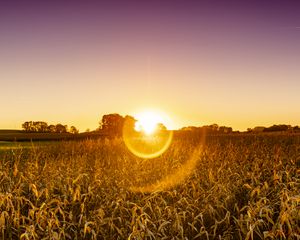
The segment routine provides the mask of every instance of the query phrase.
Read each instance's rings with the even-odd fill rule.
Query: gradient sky
[[[174,128],[191,125],[197,126],[216,123],[244,131],[248,127],[285,123],[300,126],[300,4],[295,1],[252,1],[246,4],[228,1],[218,4],[214,1],[148,1],[106,1],[110,3],[83,1],[79,2],[73,1],[66,2],[44,1],[35,2],[25,1],[21,4],[0,2],[0,128],[12,129],[21,127],[22,122],[29,120],[43,120],[53,124],[58,122],[76,126],[82,131],[88,128],[95,130],[102,115],[108,113],[133,114],[148,109],[157,109],[166,113],[173,119]]]

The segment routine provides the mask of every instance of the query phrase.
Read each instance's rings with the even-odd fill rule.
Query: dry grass
[[[0,239],[300,239],[300,135],[268,135],[252,136],[208,136],[205,146],[201,147],[196,137],[181,138],[174,141],[167,153],[156,159],[145,161],[133,156],[126,148],[121,140],[101,141],[65,142],[44,148],[22,149],[14,149],[0,154]],[[132,189],[145,189],[155,192],[137,192]],[[190,158],[194,159],[194,164],[188,165]],[[160,185],[161,180],[166,180],[168,184]],[[175,174],[180,171],[180,176]]]

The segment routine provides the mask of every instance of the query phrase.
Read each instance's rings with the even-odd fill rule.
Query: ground
[[[158,158],[143,160],[130,153],[121,139],[108,139],[31,143],[0,143],[0,238],[6,239],[165,239],[300,239],[300,226],[300,134],[231,134],[206,137],[204,142],[202,136],[190,134],[175,137],[168,151]]]

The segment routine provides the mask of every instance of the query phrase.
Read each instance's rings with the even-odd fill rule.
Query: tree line
[[[99,127],[96,131],[101,131],[107,133],[108,135],[121,136],[124,124],[126,121],[126,124],[131,124],[133,129],[137,120],[133,117],[129,115],[127,115],[124,117],[119,114],[115,113],[113,114],[108,114],[104,115],[99,123]],[[232,133],[233,131],[232,127],[220,126],[217,124],[211,124],[213,125],[208,125],[200,127],[191,126],[187,127],[184,127],[179,130],[184,131],[195,131],[193,132],[201,131],[205,130],[205,132],[210,133]],[[167,130],[167,129],[162,123],[158,123],[157,125],[157,129],[160,130]]]
[[[70,126],[72,127],[68,128],[68,125],[64,125],[60,123],[56,124],[52,124],[48,125],[48,123],[43,121],[27,121],[22,124],[22,128],[25,132],[42,133],[70,133],[75,134],[79,133],[79,130],[74,126]]]
[[[124,116],[124,117],[117,113],[103,115],[99,123],[99,127],[93,132],[101,132],[113,136],[121,136],[124,124],[124,123],[132,125],[133,130],[137,120],[133,117],[129,115]],[[80,131],[74,126],[71,126],[69,129],[67,125],[59,124],[61,123],[48,125],[48,123],[43,121],[27,121],[22,124],[23,130],[27,132],[55,133],[69,133],[76,134]],[[219,124],[211,124],[213,125],[199,126],[201,127],[192,126],[184,127],[179,130],[182,131],[188,131],[199,132],[204,131],[207,133],[229,133],[240,132],[238,131],[233,131],[232,127],[222,126],[217,125]],[[269,127],[262,127],[260,126],[252,128],[248,128],[246,132],[254,132],[252,133],[261,132],[280,132],[278,131],[287,132],[300,132],[299,126],[294,126],[283,124],[273,125]],[[162,123],[158,123],[157,128],[161,130],[166,130],[166,127]]]
[[[124,124],[126,121],[126,125],[133,129],[135,128],[135,124],[137,121],[133,116],[127,115],[124,117],[119,114],[115,113],[111,114],[108,114],[104,115],[99,123],[99,127],[97,130],[112,136],[121,136],[123,130]],[[163,130],[167,130],[163,123],[157,123],[157,125],[156,129],[160,131]]]
[[[300,130],[299,126],[294,126],[283,124],[276,125],[276,124],[269,127],[258,126],[253,128],[248,128],[247,131],[250,132],[299,132]]]
[[[211,125],[207,125],[199,127],[192,126],[186,127],[181,128],[180,130],[185,131],[205,131],[207,133],[232,133],[233,131],[232,127],[220,126],[217,124],[213,124]]]

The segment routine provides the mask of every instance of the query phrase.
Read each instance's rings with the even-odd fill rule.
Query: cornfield
[[[131,154],[121,139],[105,139],[61,142],[57,144],[49,144],[45,148],[33,143],[31,148],[14,148],[0,152],[0,239],[222,239],[300,239],[300,135],[277,134],[269,135],[232,134],[220,136],[207,136],[204,143],[198,136],[176,137],[167,151],[159,157],[152,159],[141,159]]]

